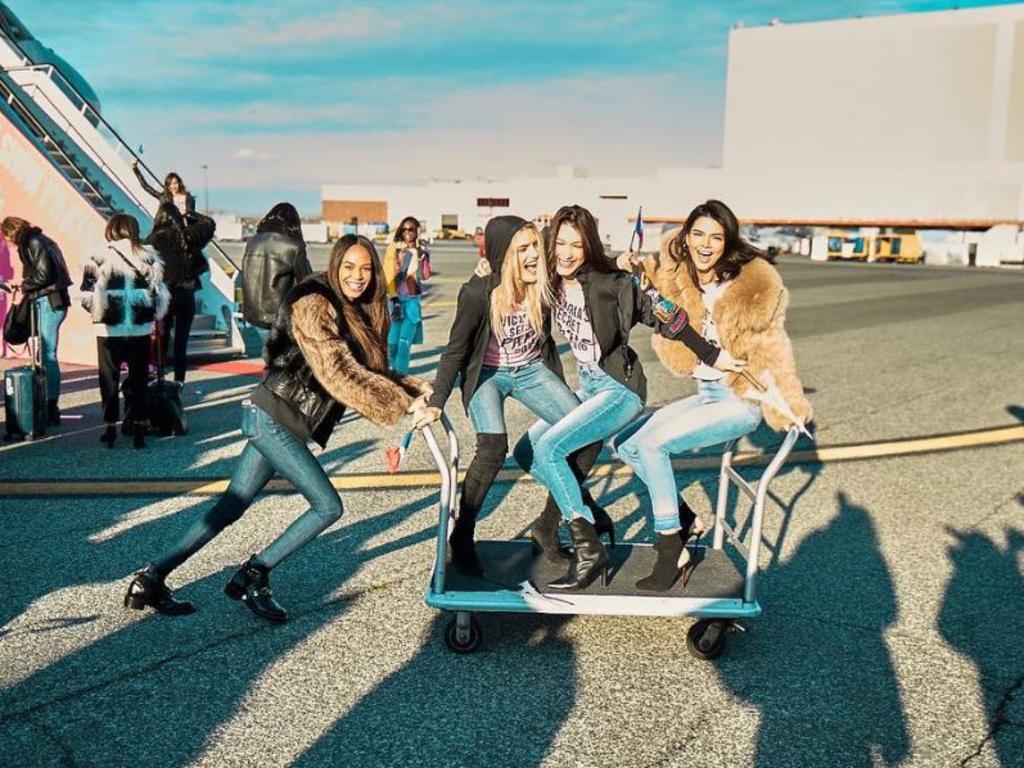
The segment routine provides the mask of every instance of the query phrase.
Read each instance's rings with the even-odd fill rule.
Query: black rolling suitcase
[[[147,407],[150,433],[162,436],[187,434],[188,422],[181,398],[182,383],[164,379],[161,350],[162,334],[158,323],[152,338],[152,353],[151,358],[157,371],[156,378],[149,381],[147,385]],[[125,381],[121,388],[125,396],[125,413],[124,428],[132,419],[129,408],[129,382]]]
[[[33,301],[30,307],[30,337],[27,343],[30,351],[31,364],[4,371],[5,430],[3,439],[8,442],[41,437],[45,434],[48,421],[46,376],[41,363],[41,348],[37,334],[38,318],[38,310]]]

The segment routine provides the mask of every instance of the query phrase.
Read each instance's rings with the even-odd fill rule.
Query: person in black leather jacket
[[[255,236],[247,241],[242,267],[243,309],[244,321],[255,326],[264,344],[285,296],[294,286],[312,273],[301,231],[301,220],[294,206],[286,201],[275,205],[258,224]]]
[[[125,597],[125,605],[137,609],[150,607],[162,613],[176,615],[193,612],[192,604],[176,600],[165,584],[165,577],[232,523],[239,519],[275,473],[289,480],[312,506],[275,541],[244,564],[224,589],[230,598],[243,600],[255,614],[272,621],[284,621],[288,616],[269,591],[269,570],[315,538],[342,515],[342,503],[328,476],[306,443],[311,440],[323,448],[348,407],[381,426],[391,427],[423,403],[430,387],[412,377],[396,375],[389,369],[385,343],[389,322],[382,268],[372,243],[364,237],[345,235],[334,246],[327,271],[310,276],[288,294],[265,347],[269,365],[251,400],[243,404],[243,434],[249,437],[226,492],[170,551],[135,576]]]
[[[144,243],[153,247],[158,253],[164,265],[164,282],[170,293],[170,306],[163,323],[162,352],[166,360],[170,333],[174,329],[174,381],[185,382],[188,339],[196,311],[195,292],[200,288],[200,276],[210,269],[202,250],[213,238],[216,223],[210,218],[196,213],[183,217],[173,203],[162,203],[154,217],[153,228]]]
[[[66,317],[70,301],[68,289],[72,283],[64,258],[57,244],[29,222],[17,217],[7,217],[0,224],[0,229],[10,248],[17,250],[22,266],[21,289],[24,301],[34,302],[37,311],[38,333],[43,366],[46,373],[48,421],[53,427],[60,424],[59,400],[61,377],[57,354],[60,327]]]
[[[166,175],[162,189],[157,189],[151,185],[140,170],[137,158],[132,164],[132,170],[143,189],[162,203],[173,203],[183,216],[196,212],[196,204],[195,197],[186,188],[179,174],[172,171]]]

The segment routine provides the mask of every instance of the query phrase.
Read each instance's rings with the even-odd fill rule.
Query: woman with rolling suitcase
[[[373,244],[364,237],[345,235],[335,243],[326,273],[316,273],[291,290],[275,320],[266,348],[268,363],[263,379],[243,408],[243,432],[248,438],[225,495],[183,535],[178,543],[134,577],[124,598],[125,606],[137,609],[149,607],[163,614],[179,615],[193,612],[192,604],[175,599],[165,582],[167,576],[243,514],[274,474],[280,474],[299,490],[311,506],[280,537],[241,566],[224,589],[227,596],[244,602],[259,617],[278,622],[288,619],[286,611],[272,596],[268,573],[286,558],[313,540],[342,515],[342,503],[326,472],[307,445],[309,439],[323,447],[349,407],[383,428],[397,425],[404,415],[420,406],[430,389],[418,379],[393,373],[388,366],[386,341],[389,323],[384,276]]]
[[[11,216],[3,219],[0,228],[9,248],[17,250],[22,265],[21,300],[33,303],[37,312],[41,358],[46,374],[48,422],[53,426],[60,426],[59,400],[61,376],[57,355],[60,327],[66,317],[70,301],[68,290],[72,283],[63,255],[55,242],[25,219]]]
[[[126,431],[132,435],[134,448],[144,448],[147,413],[147,375],[154,322],[163,317],[167,310],[170,296],[163,282],[163,265],[156,253],[140,241],[138,220],[127,214],[114,214],[105,229],[106,246],[97,250],[86,265],[80,290],[82,306],[91,314],[96,333],[99,382],[105,429],[99,440],[112,449],[116,440],[119,411],[120,365],[125,362],[128,367],[125,420],[132,422]]]

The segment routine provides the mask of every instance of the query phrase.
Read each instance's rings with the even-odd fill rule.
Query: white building
[[[1005,6],[814,23],[735,29],[730,33],[722,168],[707,169],[665,168],[646,178],[588,177],[567,166],[550,176],[481,182],[433,182],[425,185],[374,187],[326,184],[322,191],[325,213],[369,201],[378,201],[377,213],[394,225],[404,215],[415,215],[431,229],[446,227],[471,231],[502,211],[542,219],[571,201],[587,206],[599,220],[602,235],[615,247],[626,243],[638,205],[650,224],[677,221],[695,204],[712,196],[724,199],[748,222],[832,225],[857,224],[984,230],[1004,222],[1018,227],[1024,219],[1024,3]],[[1006,228],[1000,230],[998,253],[1005,257],[1024,243],[1010,228],[1010,251],[1006,251]],[[985,263],[1001,258],[993,249]]]

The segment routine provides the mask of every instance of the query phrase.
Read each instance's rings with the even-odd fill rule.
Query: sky
[[[553,174],[557,165],[572,164],[595,176],[645,174],[664,166],[712,166],[720,163],[729,29],[737,23],[756,27],[777,19],[790,23],[1000,4],[987,2],[916,0],[790,0],[782,2],[755,0],[579,0],[437,1],[244,0],[4,0],[36,37],[71,63],[99,93],[105,116],[132,146],[143,145],[145,162],[159,174],[176,169],[204,205],[204,171],[210,208],[257,215],[281,199],[290,199],[306,214],[319,213],[321,183],[395,183]]]

